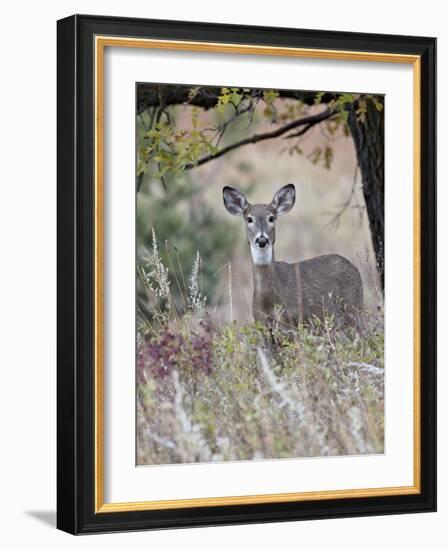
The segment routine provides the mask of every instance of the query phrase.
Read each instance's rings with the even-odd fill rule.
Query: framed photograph
[[[435,94],[436,40],[431,38],[74,15],[58,23],[58,528],[73,534],[434,511],[436,507],[436,343]]]

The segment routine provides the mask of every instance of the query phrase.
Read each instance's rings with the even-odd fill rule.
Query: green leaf
[[[267,105],[272,106],[274,102],[279,96],[279,92],[275,90],[264,90],[263,93],[263,100],[266,104]]]
[[[321,103],[324,92],[318,92],[315,96],[314,100],[314,104],[318,105],[319,104]]]
[[[330,146],[326,146],[324,152],[324,167],[329,170],[331,167],[333,160],[334,156],[333,154],[333,150]]]

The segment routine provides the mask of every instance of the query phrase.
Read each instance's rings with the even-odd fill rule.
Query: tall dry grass
[[[155,233],[152,248],[137,271],[144,284],[153,315],[150,319],[141,319],[138,330],[137,391],[137,460],[139,465],[344,455],[382,453],[384,449],[384,402],[383,325],[381,315],[366,312],[363,330],[336,330],[330,317],[311,326],[300,326],[286,331],[276,323],[272,328],[254,322],[213,322],[205,306],[207,302],[200,289],[200,256],[196,256],[191,272],[175,283],[184,291],[186,310],[181,314],[171,298],[168,268],[161,263]]]

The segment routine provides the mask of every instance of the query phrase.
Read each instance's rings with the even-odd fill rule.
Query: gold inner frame
[[[306,501],[416,494],[420,493],[421,472],[420,379],[421,358],[420,349],[420,282],[421,260],[420,240],[421,230],[420,199],[421,191],[420,160],[421,152],[420,133],[421,101],[420,94],[421,72],[420,56],[412,55],[336,50],[312,49],[204,42],[128,38],[109,36],[96,36],[94,45],[95,63],[95,273],[95,320],[94,377],[95,413],[95,463],[94,476],[95,494],[94,503],[95,513],[172,509],[213,506],[269,503],[280,502]],[[219,53],[228,53],[376,62],[404,63],[413,65],[413,247],[414,253],[413,276],[414,319],[413,382],[413,485],[407,486],[267,494],[186,499],[111,503],[104,503],[104,205],[104,52],[106,47],[142,48]]]

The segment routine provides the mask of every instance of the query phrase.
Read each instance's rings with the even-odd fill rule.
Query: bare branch
[[[355,169],[350,193],[348,197],[344,203],[340,205],[340,209],[324,227],[326,229],[338,228],[340,220],[345,211],[347,210],[351,203],[353,198],[356,198],[356,187],[357,183],[358,165],[356,161],[355,165]]]
[[[303,130],[294,136],[302,135],[313,126],[333,116],[335,112],[328,109],[320,113],[302,118],[294,121],[273,131],[260,134],[256,134],[225,147],[216,153],[204,157],[194,164],[185,165],[186,170],[202,165],[212,160],[214,160],[236,149],[246,145],[253,144],[266,140],[275,138],[281,136],[297,127],[304,126]]]

